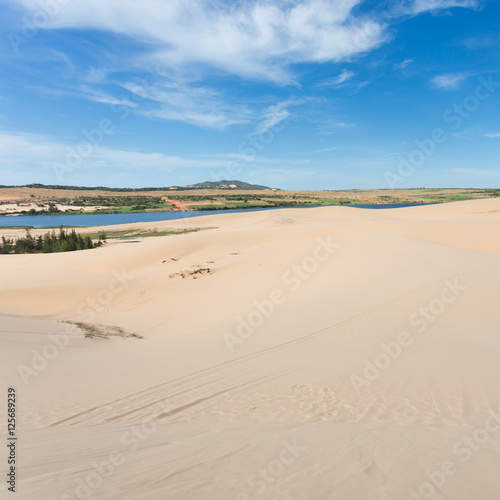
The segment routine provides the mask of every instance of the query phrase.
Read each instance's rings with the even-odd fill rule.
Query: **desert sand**
[[[213,228],[198,232],[109,244],[98,249],[62,254],[0,256],[1,375],[5,394],[1,399],[2,433],[6,426],[5,410],[7,386],[17,388],[18,481],[15,499],[118,499],[235,500],[268,499],[320,500],[472,499],[497,500],[500,496],[500,199],[385,210],[332,207],[214,215],[132,227]],[[0,459],[5,474],[7,450]],[[4,483],[1,496],[10,499]],[[96,330],[110,338],[93,337]]]

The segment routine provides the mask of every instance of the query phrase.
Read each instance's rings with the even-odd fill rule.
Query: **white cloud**
[[[57,182],[56,172],[71,173],[79,169],[98,168],[143,169],[152,168],[167,171],[177,168],[215,168],[227,166],[227,160],[221,159],[193,159],[176,156],[166,155],[156,152],[142,152],[104,147],[100,144],[90,148],[82,149],[82,153],[75,162],[73,155],[73,163],[65,163],[68,153],[77,151],[77,144],[61,143],[43,135],[15,133],[0,131],[0,167],[12,170],[24,169],[33,172],[48,171],[54,175],[54,182]],[[65,167],[69,165],[67,170],[55,167],[56,164]],[[82,143],[86,139],[82,137]]]
[[[279,104],[269,106],[265,111],[264,116],[262,120],[257,126],[255,130],[252,135],[257,135],[262,134],[266,132],[273,127],[285,120],[290,116],[288,109],[289,106],[298,105],[302,104],[303,101],[298,99],[291,99],[278,103]]]
[[[470,37],[460,41],[459,44],[463,45],[469,49],[474,50],[489,48],[492,48],[498,46],[500,42],[500,33],[482,33],[482,34]]]
[[[363,0],[258,0],[254,2],[231,2],[196,0],[187,1],[181,0],[144,0],[140,2],[133,0],[87,0],[83,2],[65,2],[45,26],[49,29],[98,29],[126,35],[151,45],[150,59],[173,68],[202,63],[245,78],[289,83],[293,81],[290,64],[306,62],[337,62],[370,50],[386,41],[384,26],[373,17],[353,15],[353,9]],[[33,12],[39,11],[39,0],[19,0],[23,6]]]
[[[118,98],[98,90],[94,90],[87,87],[81,87],[82,94],[79,96],[92,101],[105,104],[114,105],[121,105],[133,108],[137,107],[137,103],[133,102],[129,99],[123,98]]]
[[[489,138],[500,138],[500,132],[496,133],[486,133],[485,136]]]
[[[459,139],[471,140],[472,139],[478,135],[478,131],[476,127],[471,129],[463,130],[456,132],[452,132],[451,135]]]
[[[52,96],[63,97],[71,96],[109,105],[122,106],[133,109],[140,114],[155,118],[184,122],[200,127],[221,130],[231,125],[249,122],[253,118],[253,113],[247,105],[232,105],[225,96],[218,91],[214,90],[173,74],[163,69],[157,68],[157,72],[152,72],[140,79],[134,79],[130,78],[122,83],[115,82],[124,89],[118,97],[119,92],[114,95],[92,88],[88,85],[83,85],[77,88],[40,88],[39,91]]]
[[[453,8],[467,8],[476,9],[481,6],[481,0],[408,0],[396,4],[393,8],[393,14],[397,16],[412,15],[416,15],[427,12],[433,12]]]
[[[9,166],[13,167],[34,161],[34,164],[42,165],[51,159],[55,159],[54,153],[58,150],[61,154],[65,153],[63,146],[49,141],[46,137],[29,134],[16,134],[0,131],[0,164],[8,168]]]
[[[322,87],[333,86],[331,87],[339,88],[349,84],[348,80],[349,82],[355,75],[355,73],[346,69],[343,69],[340,74],[336,77],[320,82],[318,86]]]
[[[351,128],[356,126],[356,124],[349,122],[339,121],[333,120],[323,120],[318,123],[318,128],[320,132],[324,135],[328,135],[337,134],[339,131],[339,129],[346,129]]]
[[[296,84],[294,65],[301,63],[343,63],[374,49],[391,38],[387,28],[387,19],[375,12],[358,13],[363,0],[240,0],[231,2],[227,0],[142,0],[87,0],[83,2],[58,2],[59,10],[39,29],[64,29],[97,30],[128,37],[141,46],[141,50],[125,58],[120,51],[120,36],[113,36],[113,43],[101,46],[100,67],[93,67],[81,74],[74,70],[76,75],[87,84],[98,87],[106,83],[120,83],[130,94],[118,97],[109,94],[109,87],[105,91],[84,89],[78,96],[97,102],[128,106],[149,117],[182,122],[200,127],[221,130],[233,125],[255,122],[259,115],[250,109],[251,104],[239,104],[236,97],[227,95],[204,77],[219,77],[225,73],[248,80],[273,82],[279,84]],[[474,0],[412,0],[405,3],[412,13],[454,6],[476,6]],[[255,133],[261,133],[290,116],[287,106],[276,105],[267,110]],[[336,87],[347,86],[357,90],[370,82],[353,82],[354,74],[346,69],[325,84]],[[124,74],[145,74],[150,67],[162,68],[145,91],[142,82]],[[40,0],[17,0],[28,11],[23,14],[29,19],[40,10]],[[70,60],[53,53],[72,71]]]
[[[393,65],[393,69],[396,70],[403,70],[415,60],[414,58],[408,58],[410,59],[406,59],[399,63]]]
[[[149,116],[162,119],[180,121],[204,128],[223,129],[231,125],[247,123],[253,114],[246,106],[229,104],[219,92],[203,86],[187,82],[177,78],[167,76],[145,86],[141,83],[129,82],[121,85],[135,96],[143,100],[152,101],[156,106],[149,106],[144,102],[139,113]]]
[[[436,87],[442,90],[450,91],[458,89],[462,83],[468,76],[463,74],[445,74],[436,76],[431,79],[431,83]]]
[[[320,153],[329,152],[340,149],[337,147],[329,147],[315,151],[318,153]]]
[[[279,104],[271,106],[268,108],[264,118],[257,126],[253,134],[253,135],[257,135],[262,134],[268,131],[272,127],[277,125],[284,120],[288,118],[290,114],[284,103]]]

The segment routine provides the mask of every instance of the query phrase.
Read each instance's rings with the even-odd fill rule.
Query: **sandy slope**
[[[23,499],[270,499],[500,499],[500,417],[499,366],[500,200],[484,200],[434,206],[378,211],[339,207],[212,215],[200,218],[141,225],[147,227],[218,227],[201,232],[116,244],[95,250],[56,255],[4,256],[0,259],[1,374],[4,384],[18,387],[20,452],[18,498]],[[145,338],[92,339],[60,320],[117,326]]]

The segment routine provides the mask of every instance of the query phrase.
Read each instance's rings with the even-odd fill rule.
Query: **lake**
[[[235,209],[208,211],[172,212],[136,213],[120,214],[97,214],[58,215],[22,216],[0,216],[0,227],[25,226],[31,226],[35,228],[43,228],[63,225],[66,226],[76,226],[80,227],[89,226],[106,226],[129,223],[162,221],[182,219],[208,215],[234,213],[275,210],[282,210],[287,208],[262,208],[258,209]],[[353,208],[374,209],[382,209],[399,208],[413,206],[419,206],[424,204],[401,204],[367,205],[345,205]],[[301,208],[315,208],[313,207],[293,207],[294,209]]]

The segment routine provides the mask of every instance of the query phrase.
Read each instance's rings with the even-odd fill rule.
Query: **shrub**
[[[61,227],[58,235],[55,231],[48,231],[45,235],[34,238],[28,229],[25,237],[14,240],[3,237],[0,246],[0,254],[8,254],[13,253],[17,254],[30,253],[49,253],[62,252],[91,249],[102,245],[102,241],[106,238],[104,231],[99,233],[99,241],[94,243],[89,235],[82,237],[73,228],[70,232],[66,232],[61,225]]]

